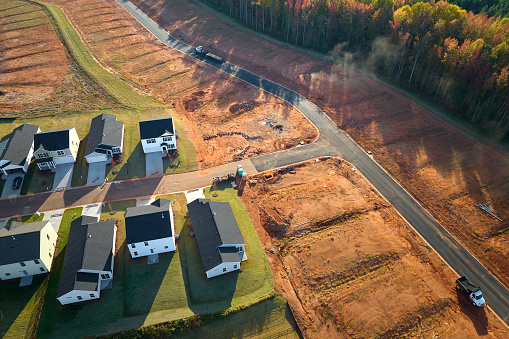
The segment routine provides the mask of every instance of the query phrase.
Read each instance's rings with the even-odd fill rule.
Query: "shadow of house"
[[[234,294],[237,288],[237,284],[239,272],[237,271],[226,275],[222,275],[212,279],[207,279],[204,273],[198,250],[197,244],[194,238],[193,231],[190,225],[190,219],[186,218],[185,223],[179,235],[179,248],[181,269],[186,290],[186,295],[188,307],[196,314],[206,314],[225,310],[231,307]]]
[[[100,291],[104,289],[111,288],[113,276],[114,257],[114,253],[116,234],[116,227],[113,220],[98,222],[96,217],[82,216],[71,222],[71,225],[57,294],[57,298],[62,305],[97,299],[100,297]]]
[[[469,300],[467,294],[463,291],[456,289],[457,295],[458,304],[461,312],[466,315],[470,318],[476,330],[478,336],[484,336],[488,334],[488,320],[485,308],[473,306]]]

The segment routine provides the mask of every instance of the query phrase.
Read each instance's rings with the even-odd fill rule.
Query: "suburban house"
[[[102,114],[92,119],[86,147],[85,156],[88,163],[110,161],[112,155],[120,154],[123,152],[124,126],[123,122],[117,120],[114,115]]]
[[[45,170],[55,168],[59,164],[75,162],[77,155],[80,141],[75,128],[71,128],[47,131],[35,134],[34,139],[34,153],[36,158],[36,162],[40,170]]]
[[[187,205],[192,227],[194,232],[202,263],[207,278],[211,278],[220,275],[239,270],[241,261],[247,259],[245,256],[245,242],[230,205],[226,202],[215,202],[208,199],[199,198],[191,202]]]
[[[114,254],[116,234],[116,228],[114,220],[110,220],[99,222],[97,217],[82,216],[72,221],[69,233],[59,286],[57,293],[57,298],[62,305],[96,299],[100,298],[100,291],[107,288],[111,288],[112,284],[114,263]]]
[[[6,280],[50,272],[58,236],[49,221],[45,221],[28,223],[17,222],[13,221],[4,228],[0,230],[0,280]]]
[[[26,173],[34,152],[34,135],[40,132],[39,126],[28,124],[24,124],[12,130],[14,131],[7,135],[0,140],[0,173],[7,175],[13,173]]]
[[[175,131],[174,125],[172,117],[164,117],[162,118],[158,118],[142,120],[139,123],[141,141],[144,153],[160,152],[167,153],[168,151],[177,149],[176,140],[178,135]]]
[[[175,241],[173,212],[172,214],[171,202],[165,199],[159,199],[148,205],[128,208],[125,216],[126,238],[126,243],[132,258],[147,256],[176,250]]]

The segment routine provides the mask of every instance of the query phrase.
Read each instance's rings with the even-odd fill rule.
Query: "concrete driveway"
[[[160,176],[164,175],[163,166],[163,162],[162,157],[166,154],[162,152],[154,152],[152,153],[147,153],[146,156],[146,177],[156,176]]]
[[[88,165],[88,169],[87,186],[91,186],[100,185],[104,183],[106,175],[106,165],[110,162],[106,161],[103,161],[105,162],[99,162],[91,163]]]
[[[55,174],[52,191],[62,190],[64,189],[71,188],[71,182],[74,163],[68,163],[64,164],[61,164],[52,170]]]
[[[23,182],[24,180],[25,174],[23,173],[13,173],[15,174],[10,174],[6,176],[5,175],[1,178],[6,180],[0,199],[4,199],[9,198],[16,197],[20,196],[20,188],[19,188],[15,190],[12,189],[12,184],[14,179],[19,176],[23,177]]]

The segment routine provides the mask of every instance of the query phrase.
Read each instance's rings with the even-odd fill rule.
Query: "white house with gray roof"
[[[117,120],[114,115],[102,114],[92,119],[85,152],[85,157],[88,163],[109,161],[113,155],[120,154],[123,152],[124,131],[124,126],[123,122]]]
[[[57,165],[67,163],[72,163],[76,161],[80,141],[75,128],[71,128],[54,130],[37,133],[34,137],[34,154],[36,158],[36,162],[40,170],[45,170],[55,168]]]
[[[14,131],[7,135],[0,140],[0,173],[7,175],[13,173],[26,173],[34,153],[34,135],[40,132],[39,126],[24,124],[12,130]]]
[[[168,151],[177,149],[177,141],[178,135],[175,130],[173,119],[172,117],[161,117],[163,118],[158,118],[142,120],[139,123],[141,141],[144,153],[160,152],[166,155]]]
[[[148,205],[128,208],[125,215],[126,237],[126,243],[132,257],[135,258],[157,254],[174,251],[176,251],[173,212],[172,214],[171,202],[165,199],[159,199]]]
[[[30,223],[17,222],[13,221],[4,228],[0,230],[0,280],[6,280],[46,273],[48,273],[51,269],[54,254],[58,235],[57,234],[49,221],[45,221]]]
[[[98,217],[82,216],[70,222],[71,223],[61,275],[60,281],[57,293],[57,298],[62,305],[92,300],[100,298],[100,291],[112,287],[116,233],[117,229],[113,220],[98,222]]]
[[[207,278],[210,278],[240,270],[242,261],[247,259],[245,255],[245,242],[232,210],[229,203],[225,202],[217,202],[206,199],[200,198],[191,202],[187,205],[192,227],[194,232],[202,264]]]

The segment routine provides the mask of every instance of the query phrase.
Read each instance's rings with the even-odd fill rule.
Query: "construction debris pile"
[[[247,140],[256,140],[258,139],[263,140],[263,137],[259,136],[250,136],[244,133],[238,132],[222,132],[212,135],[204,136],[203,138],[205,141],[208,140],[219,137],[228,136],[239,135],[246,139]]]

